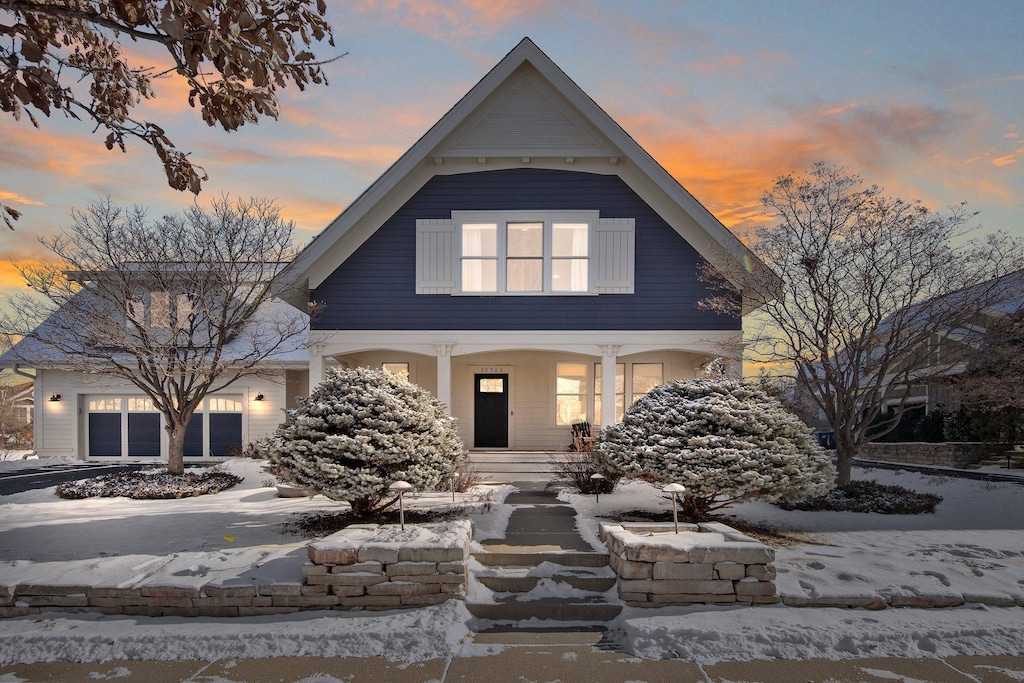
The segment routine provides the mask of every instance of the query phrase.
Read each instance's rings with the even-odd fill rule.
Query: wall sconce
[[[258,393],[254,398],[255,401],[264,401],[265,397],[263,393]]]
[[[59,402],[63,399],[62,398],[61,394],[57,393],[53,393],[49,399],[50,402]]]

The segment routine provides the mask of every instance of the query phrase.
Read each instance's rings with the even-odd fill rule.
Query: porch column
[[[442,343],[440,344],[433,344],[437,366],[437,399],[444,404],[446,412],[451,415],[451,354],[455,344],[448,343]]]
[[[313,389],[324,379],[325,373],[325,359],[323,355],[323,345],[319,344],[313,344],[308,347],[309,355],[309,375],[308,379],[309,385],[309,392],[312,393]]]
[[[616,423],[615,414],[615,390],[617,354],[621,345],[600,344],[602,358],[601,371],[601,426],[608,426]]]

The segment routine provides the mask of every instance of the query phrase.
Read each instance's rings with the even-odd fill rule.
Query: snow
[[[404,611],[339,613],[322,611],[234,619],[108,616],[96,614],[56,615],[0,621],[0,663],[51,661],[107,661],[113,659],[149,659],[156,660],[246,658],[283,656],[384,657],[392,661],[420,662],[457,649],[470,635],[466,625],[470,617],[462,601],[451,600],[436,606]]]
[[[279,527],[295,513],[338,509],[341,504],[322,498],[277,498],[257,460],[233,460],[225,468],[246,478],[242,484],[218,494],[181,500],[139,501],[120,498],[74,501],[58,499],[51,489],[0,497],[0,586],[19,582],[129,586],[151,583],[182,585],[246,582],[301,581],[298,568],[305,560],[305,540]],[[776,547],[779,590],[782,594],[832,596],[965,593],[976,595],[1020,596],[1024,588],[1024,486],[879,470],[854,474],[944,496],[935,514],[910,516],[784,511],[760,502],[743,503],[727,511],[744,519],[790,531],[797,543]],[[247,618],[160,618],[54,613],[0,621],[0,663],[67,660],[243,658],[292,655],[379,656],[402,662],[493,653],[501,647],[471,644],[472,629],[478,626],[460,601],[450,601],[438,606],[395,612],[316,612]],[[639,657],[677,657],[703,664],[773,658],[940,657],[955,654],[1019,655],[1024,641],[1024,612],[1019,607],[997,608],[972,603],[959,608],[867,610],[773,606],[750,608],[703,606],[650,609],[628,608],[609,626],[621,647]],[[653,485],[628,481],[617,492],[596,497],[562,493],[561,498],[575,505],[579,530],[598,550],[597,525],[606,515],[636,509],[671,510],[670,501]],[[478,535],[501,538],[512,506],[501,504],[511,487],[480,487],[458,496],[455,505],[468,505]],[[535,596],[566,598],[579,589],[548,580],[555,567],[541,565],[529,574],[541,578]],[[408,508],[452,507],[450,491],[407,497]],[[494,594],[470,577],[469,600],[493,602]],[[470,558],[471,572],[486,569]]]
[[[681,658],[701,664],[778,658],[793,659],[819,658],[833,660],[866,657],[945,657],[953,655],[1020,654],[1023,629],[1020,608],[890,609],[879,612],[846,609],[773,607],[750,608],[718,607],[660,608],[658,616],[648,616],[649,610],[627,607],[617,621],[622,630],[625,648],[637,656],[649,658]]]

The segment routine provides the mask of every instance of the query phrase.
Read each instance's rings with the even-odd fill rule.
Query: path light
[[[678,535],[677,503],[677,494],[684,493],[686,489],[683,485],[676,483],[670,483],[663,488],[662,491],[671,494],[673,506],[673,514],[674,532]]]
[[[393,483],[388,487],[389,491],[398,491],[400,510],[400,521],[401,529],[404,530],[404,511],[403,498],[404,492],[413,488],[413,485],[408,482],[399,480]]]
[[[599,499],[601,482],[605,477],[599,473],[595,473],[590,476],[590,478],[594,484],[596,499],[595,503],[599,503]]]

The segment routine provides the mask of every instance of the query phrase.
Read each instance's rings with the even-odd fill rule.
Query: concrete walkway
[[[102,663],[53,663],[0,665],[0,681],[37,681],[84,682],[111,679],[152,683],[296,683],[303,681],[362,683],[546,682],[570,683],[639,682],[656,683],[797,683],[1011,683],[1019,680],[1024,667],[1024,657],[957,656],[940,659],[859,659],[838,661],[818,660],[776,660],[718,664],[706,666],[675,660],[644,660],[582,644],[554,645],[523,644],[507,646],[499,652],[483,657],[455,657],[410,664],[389,662],[379,658],[347,658],[295,657],[263,659],[200,661],[110,661]]]

